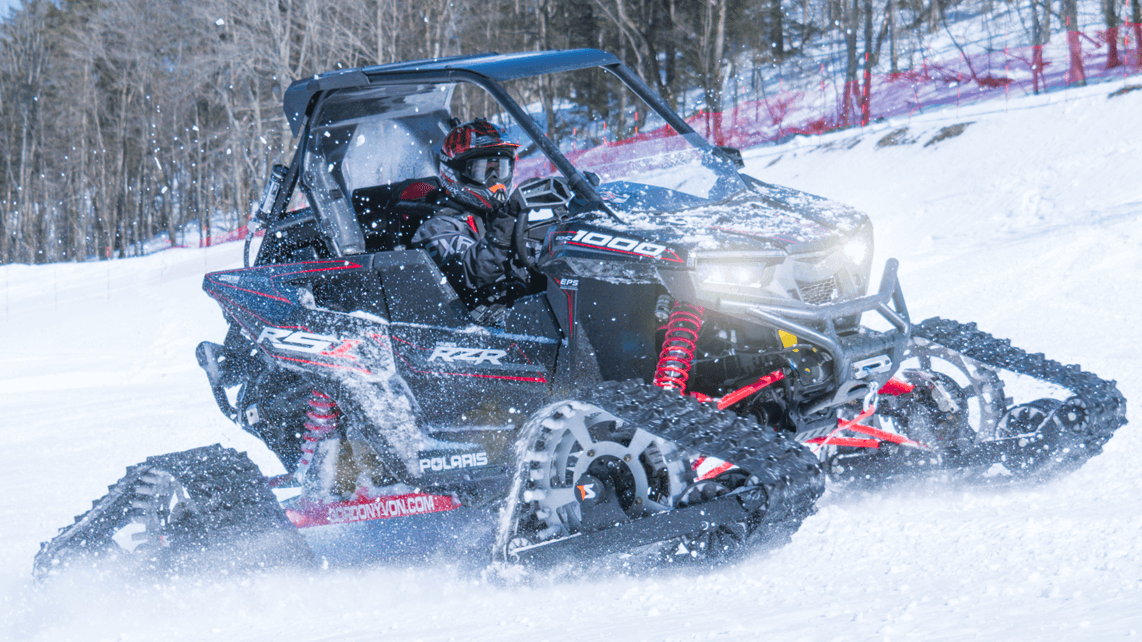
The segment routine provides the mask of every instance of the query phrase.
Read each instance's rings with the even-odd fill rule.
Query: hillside
[[[220,340],[226,328],[216,307],[199,289],[203,272],[240,265],[238,244],[112,262],[0,267],[5,312],[0,320],[0,407],[4,407],[7,453],[1,473],[0,639],[25,641],[96,640],[327,641],[402,640],[857,640],[879,639],[1098,640],[1136,635],[1142,630],[1142,500],[1135,491],[1142,482],[1142,358],[1135,321],[1142,310],[1142,145],[1131,133],[1142,128],[1142,91],[1107,98],[1115,88],[1107,85],[892,118],[868,127],[746,151],[747,173],[850,203],[871,213],[877,232],[876,260],[901,259],[901,280],[914,319],[938,315],[971,322],[1022,347],[1117,380],[1133,418],[1081,471],[1038,486],[981,488],[916,485],[869,493],[828,493],[790,544],[723,568],[693,573],[659,572],[627,577],[583,572],[503,587],[449,564],[179,580],[128,587],[111,578],[70,577],[40,589],[32,586],[29,569],[39,543],[90,505],[128,466],[153,454],[219,442],[250,452],[266,473],[278,472],[271,454],[219,415],[192,352],[198,340]]]

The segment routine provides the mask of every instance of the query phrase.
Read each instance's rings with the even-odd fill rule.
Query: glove
[[[519,204],[510,200],[491,212],[487,224],[486,238],[491,245],[503,249],[510,249],[515,225],[520,209]]]

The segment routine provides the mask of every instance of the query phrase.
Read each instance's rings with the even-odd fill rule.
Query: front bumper
[[[839,386],[832,398],[821,402],[811,412],[866,397],[877,390],[898,368],[911,337],[911,323],[897,275],[899,262],[890,258],[886,263],[880,286],[875,294],[830,304],[811,305],[798,301],[743,302],[723,299],[719,301],[719,309],[727,313],[748,318],[762,325],[794,335],[801,342],[810,344],[831,356]],[[838,322],[866,312],[876,312],[892,326],[890,330],[881,332],[862,327],[859,331],[841,336],[837,330]]]

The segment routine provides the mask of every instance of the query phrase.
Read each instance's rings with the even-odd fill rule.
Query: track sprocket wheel
[[[907,401],[916,391],[906,396],[904,403],[918,403],[925,406],[925,411],[915,414],[914,422],[920,430],[906,436],[945,451],[967,450],[972,445],[997,438],[999,423],[1006,410],[1004,384],[994,369],[938,344],[916,337],[908,351],[900,373],[922,393],[918,401]],[[918,420],[923,414],[925,421]]]
[[[604,528],[654,513],[670,510],[684,486],[685,466],[677,459],[673,445],[593,404],[579,401],[564,401],[545,408],[533,417],[537,430],[522,456],[525,463],[519,526],[516,530],[517,535],[507,546],[508,557],[521,546]]]
[[[608,382],[576,392],[577,400],[555,402],[535,412],[524,425],[517,443],[517,471],[500,520],[493,556],[508,563],[557,559],[562,551],[598,551],[599,555],[631,554],[647,562],[661,561],[671,547],[715,536],[720,543],[746,540],[750,546],[784,541],[814,509],[814,502],[824,490],[824,473],[812,452],[783,434],[724,410],[639,381]],[[708,484],[698,484],[692,464],[705,455],[734,466]],[[728,552],[739,546],[715,544],[712,548]],[[617,525],[614,540],[605,533]],[[710,512],[697,506],[709,504]]]
[[[888,442],[880,442],[879,448],[825,447],[820,454],[825,468],[834,481],[864,485],[881,483],[897,478],[939,470],[967,467],[978,452],[979,444],[996,438],[1000,431],[999,426],[1006,410],[1004,384],[996,370],[941,345],[915,336],[903,358],[897,377],[912,385],[913,389],[903,395],[880,395],[877,413],[869,420],[872,426],[902,435],[921,444],[924,448],[904,448]]]

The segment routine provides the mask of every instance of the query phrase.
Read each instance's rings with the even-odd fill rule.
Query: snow
[[[593,568],[530,577],[519,583],[488,582],[479,572],[442,561],[426,564],[226,577],[179,578],[140,585],[109,577],[68,576],[37,589],[29,576],[38,544],[83,511],[129,466],[151,455],[215,443],[247,451],[268,475],[281,472],[270,453],[219,414],[192,353],[199,340],[221,341],[226,327],[214,303],[200,290],[203,272],[239,267],[242,244],[172,250],[136,259],[97,263],[0,267],[4,310],[0,322],[0,406],[5,420],[4,463],[0,470],[0,640],[106,640],[318,641],[405,640],[839,640],[956,639],[1013,640],[1104,640],[1138,635],[1142,627],[1142,483],[1137,453],[1142,452],[1142,378],[1137,317],[1142,311],[1142,145],[1142,91],[1107,98],[1116,87],[1106,84],[1045,95],[945,109],[852,131],[746,151],[747,171],[761,179],[837,199],[871,213],[877,232],[876,262],[900,258],[901,280],[914,319],[938,315],[970,322],[1017,345],[1117,380],[1132,419],[1086,467],[1064,478],[1038,485],[978,487],[911,484],[870,492],[828,492],[791,542],[722,568],[621,573]],[[904,126],[915,144],[877,147],[877,142]],[[925,146],[943,127],[969,122],[962,134]]]

